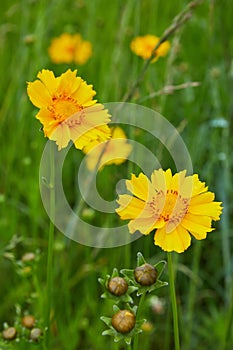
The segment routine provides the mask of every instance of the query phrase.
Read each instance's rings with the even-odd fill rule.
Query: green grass
[[[38,71],[46,67],[59,75],[69,68],[78,68],[79,75],[93,85],[99,102],[120,102],[141,71],[143,63],[141,59],[133,55],[129,48],[130,41],[136,35],[151,33],[160,36],[170,24],[174,16],[184,8],[188,1],[136,0],[110,2],[106,0],[86,1],[5,0],[1,3],[0,46],[1,53],[0,62],[1,81],[0,86],[0,177],[0,301],[0,329],[6,321],[10,325],[17,324],[24,312],[35,314],[39,327],[43,326],[49,220],[42,203],[39,190],[39,164],[46,140],[39,130],[40,124],[34,117],[37,112],[28,99],[26,92],[26,82],[35,80]],[[230,1],[211,1],[206,1],[194,10],[192,18],[170,38],[172,49],[169,55],[150,65],[141,84],[136,91],[133,101],[159,111],[179,130],[191,155],[194,170],[223,203],[224,209],[221,220],[205,241],[198,242],[194,240],[192,246],[178,257],[176,279],[182,350],[206,349],[229,350],[233,347],[232,327],[229,328],[226,348],[223,344],[231,314],[233,282],[232,275],[232,143],[232,71],[233,34],[232,21],[233,11]],[[68,239],[56,229],[55,238],[53,270],[54,278],[51,349],[74,350],[124,350],[124,343],[114,344],[110,337],[101,335],[105,327],[99,316],[112,316],[112,303],[101,299],[102,290],[96,279],[112,273],[112,268],[133,268],[136,264],[136,253],[141,250],[147,260],[155,262],[166,258],[166,254],[153,244],[153,236],[145,237],[123,247],[104,249],[86,247]],[[79,32],[93,44],[93,55],[85,66],[65,65],[52,65],[46,52],[51,39],[65,31]],[[148,302],[145,306],[145,317],[154,325],[151,333],[139,335],[139,349],[150,350],[155,348],[163,350],[173,349],[171,314],[169,300],[169,288],[158,290],[158,295],[166,300],[164,313],[160,315],[153,312]],[[114,200],[114,186],[122,177],[127,178],[134,165],[125,163],[119,167],[112,165],[102,171],[98,178],[98,186],[104,198]],[[70,203],[75,204],[79,199],[76,185],[77,167],[83,156],[79,150],[71,149],[67,157],[63,177],[64,188]],[[145,100],[148,95],[168,85],[182,84],[190,81],[199,81],[201,86],[176,91],[172,94]],[[166,152],[154,143],[149,135],[139,136],[140,141],[155,151],[164,168],[173,167]],[[36,252],[38,258],[27,275],[20,261],[23,254],[29,251]],[[0,339],[0,349],[34,349],[35,345],[22,341],[2,344]],[[95,213],[94,223],[105,226],[109,219],[112,225],[119,219]],[[19,238],[8,247],[14,236]],[[42,342],[36,346],[43,350]],[[164,279],[168,279],[166,270]]]

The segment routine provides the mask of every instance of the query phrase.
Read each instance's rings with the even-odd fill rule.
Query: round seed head
[[[158,273],[154,266],[151,265],[146,263],[146,264],[143,265],[136,268],[134,271],[135,280],[141,285],[144,286],[148,286],[152,285],[156,282],[158,275]]]
[[[39,339],[42,335],[42,330],[39,328],[33,328],[30,333],[30,338],[31,340],[36,342],[40,340]]]
[[[128,284],[124,278],[120,277],[115,277],[111,279],[110,280],[108,284],[108,289],[110,293],[116,296],[120,296],[126,293],[128,289]]]
[[[12,340],[16,338],[17,332],[15,328],[14,327],[10,327],[8,328],[4,330],[3,329],[2,335],[5,340]]]
[[[34,324],[35,324],[35,320],[34,316],[30,315],[27,315],[23,317],[22,320],[22,325],[27,328],[29,329],[33,328]]]
[[[130,332],[134,327],[136,322],[136,318],[134,314],[131,311],[127,310],[120,310],[113,316],[111,321],[112,325],[118,332],[123,334],[126,333]]]

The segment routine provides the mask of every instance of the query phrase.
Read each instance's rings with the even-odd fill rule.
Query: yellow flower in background
[[[152,35],[146,35],[144,36],[139,36],[135,38],[131,41],[130,47],[133,52],[144,59],[149,59],[151,56],[153,52],[154,47],[156,46],[160,39],[159,37]],[[155,56],[152,62],[155,62],[159,57],[163,57],[166,56],[170,48],[170,44],[169,41],[164,41],[158,48],[155,52],[154,56]]]
[[[221,202],[214,202],[215,194],[209,191],[204,182],[200,181],[197,174],[190,176],[186,176],[186,170],[176,173],[173,177],[170,169],[164,171],[161,169],[153,171],[150,181],[144,174],[140,173],[138,177],[132,174],[131,180],[126,180],[126,187],[133,195],[124,194],[119,196],[118,202],[119,206],[116,211],[122,220],[130,220],[128,224],[130,234],[139,231],[145,235],[149,234],[152,230],[157,229],[154,236],[154,243],[166,251],[175,251],[180,253],[187,249],[191,243],[190,233],[198,240],[206,239],[207,233],[214,230],[211,226],[212,220],[219,220],[222,211]]]
[[[39,80],[33,82],[29,82],[27,88],[27,92],[30,99],[33,104],[40,109],[36,116],[42,124],[45,136],[52,140],[56,141],[59,150],[66,147],[71,139],[74,143],[76,148],[81,149],[87,145],[93,140],[104,141],[110,137],[110,130],[107,124],[110,120],[110,116],[102,104],[97,104],[93,97],[96,93],[93,89],[92,85],[88,85],[82,78],[76,76],[77,70],[74,71],[68,70],[59,77],[55,77],[52,71],[43,69],[37,76]]]
[[[97,140],[91,142],[83,149],[84,153],[87,153],[86,160],[88,169],[94,170],[99,160],[99,166],[100,168],[105,165],[116,164],[118,165],[126,161],[128,156],[132,152],[132,147],[127,141],[126,135],[123,130],[119,127],[111,128],[111,139],[105,142],[100,144]]]
[[[58,37],[53,39],[49,48],[48,49],[49,55],[52,61],[57,64],[62,63],[71,63],[73,62],[77,64],[82,65],[86,63],[92,54],[92,46],[90,42],[83,40],[80,34],[73,34],[63,33]]]

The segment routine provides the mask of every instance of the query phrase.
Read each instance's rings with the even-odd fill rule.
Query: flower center
[[[179,195],[178,191],[172,189],[168,189],[165,195],[163,190],[158,191],[156,197],[153,197],[152,201],[149,204],[152,209],[153,209],[153,213],[156,219],[160,220],[162,219],[166,224],[166,222],[174,224],[176,226],[181,222],[183,218],[186,214],[188,210],[189,204],[189,198],[184,198],[180,195]]]
[[[147,51],[151,54],[155,46],[155,45],[148,44],[147,47]]]
[[[55,96],[52,98],[53,102],[52,103],[48,108],[49,111],[53,114],[53,118],[61,123],[62,122],[70,117],[74,114],[83,109],[83,107],[78,104],[76,100],[68,96],[61,94],[59,96]]]
[[[176,191],[171,190],[167,190],[167,193],[165,203],[161,216],[165,222],[169,220],[172,213],[175,207],[176,203],[177,202],[179,201],[178,194],[178,192]]]
[[[66,49],[69,54],[74,54],[75,48],[74,46],[68,46],[70,47],[66,47],[68,48]]]

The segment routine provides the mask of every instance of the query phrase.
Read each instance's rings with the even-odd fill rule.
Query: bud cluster
[[[137,253],[137,267],[134,269],[124,269],[120,271],[123,276],[119,276],[118,270],[114,268],[112,275],[107,275],[105,279],[99,279],[100,284],[104,287],[105,291],[101,296],[103,298],[112,299],[117,303],[113,307],[113,317],[108,317],[102,316],[101,319],[109,328],[102,333],[104,335],[109,335],[114,337],[114,341],[124,340],[128,344],[130,344],[133,337],[137,334],[143,331],[143,325],[145,321],[139,313],[139,309],[136,297],[152,292],[154,290],[166,285],[168,284],[158,279],[163,272],[165,265],[165,261],[161,261],[154,265],[148,264],[145,260],[141,253]],[[137,296],[133,299],[131,295],[135,291]],[[121,303],[121,308],[117,305]],[[133,303],[133,307],[129,305]]]

